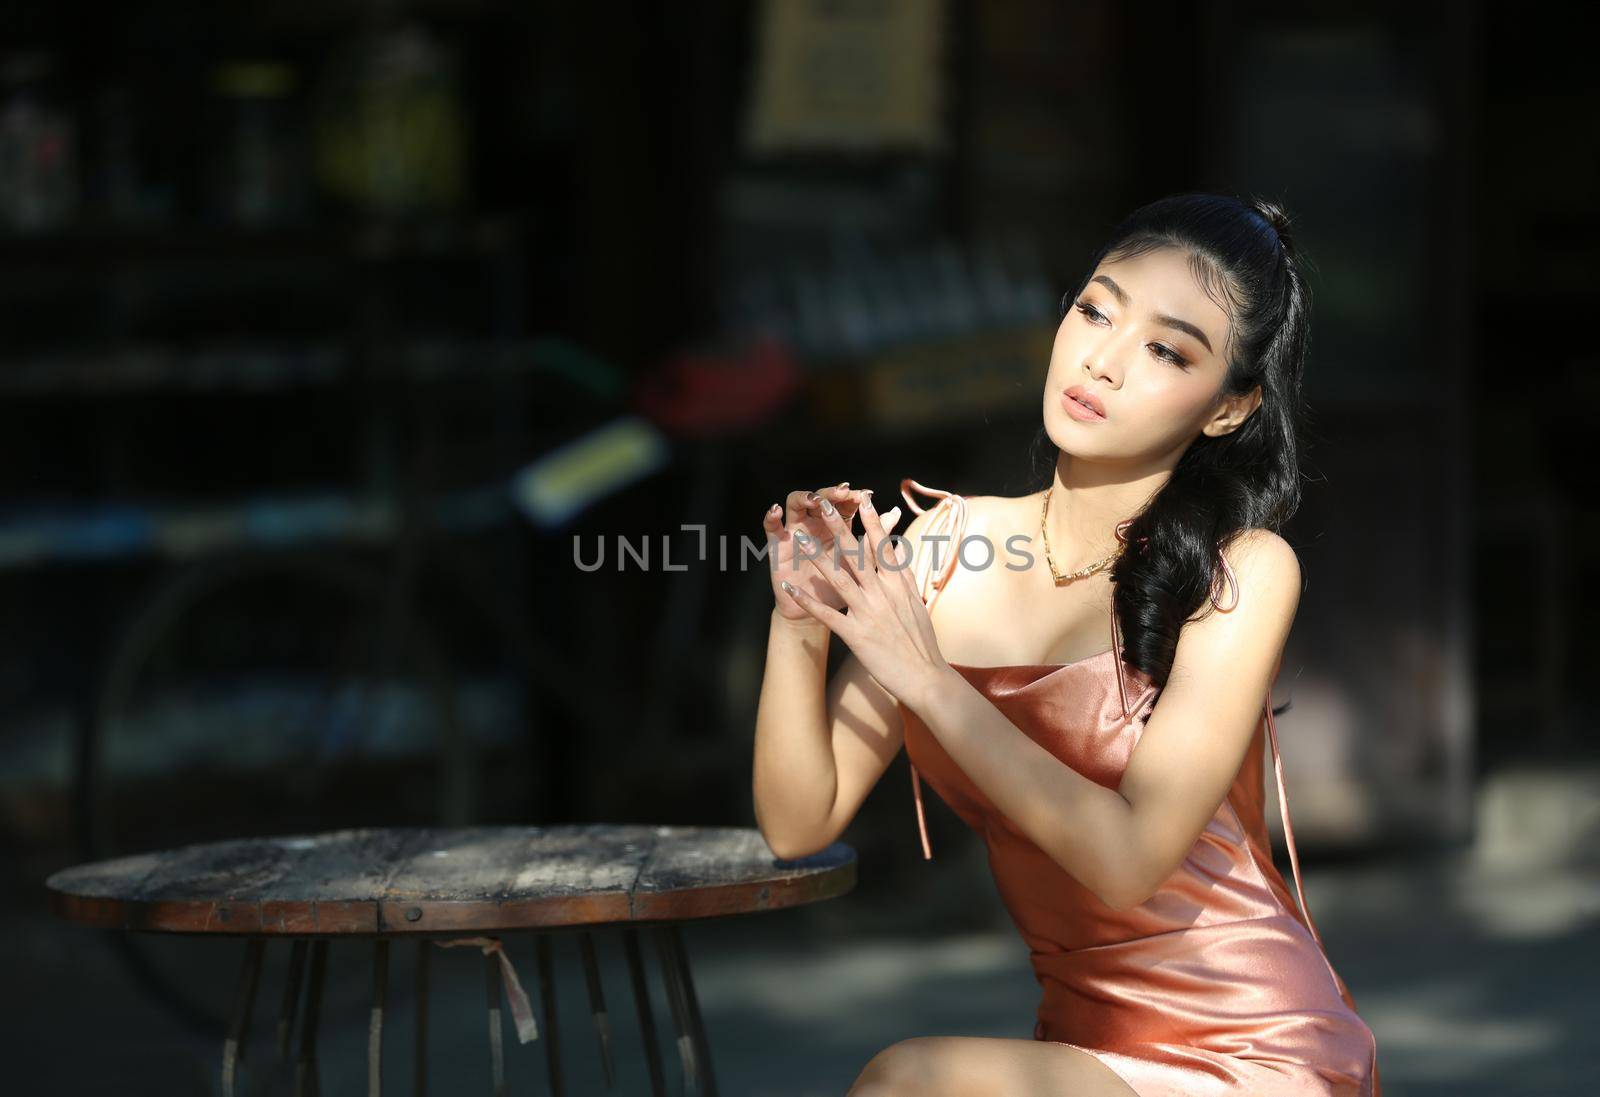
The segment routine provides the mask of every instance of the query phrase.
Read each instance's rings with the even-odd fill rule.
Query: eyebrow
[[[1179,318],[1159,313],[1155,318],[1158,323],[1184,332],[1190,335],[1202,344],[1208,352],[1215,353],[1207,336],[1200,328]],[[1094,277],[1091,281],[1104,284],[1122,306],[1127,307],[1131,301],[1129,295],[1108,275],[1101,274]]]

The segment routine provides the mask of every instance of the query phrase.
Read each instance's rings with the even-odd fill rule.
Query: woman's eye
[[[1182,368],[1187,368],[1188,362],[1180,355],[1163,345],[1155,344],[1154,348],[1158,356],[1164,360]],[[1083,302],[1077,302],[1074,307],[1091,322],[1098,322],[1104,319],[1103,315],[1093,306]]]

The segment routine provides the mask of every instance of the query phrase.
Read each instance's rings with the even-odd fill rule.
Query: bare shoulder
[[[1029,514],[1034,512],[1036,497],[1011,498],[992,495],[960,496],[965,504],[965,517],[959,530],[962,540],[973,538],[988,539],[998,554],[1012,534],[1029,531]],[[936,544],[925,544],[923,540],[934,520],[934,514],[940,504],[935,504],[912,516],[910,523],[902,522],[898,531],[906,541],[914,558],[919,558],[924,550],[930,551],[935,562],[945,560],[959,548],[953,538],[957,527],[951,522],[945,522],[936,527]],[[983,555],[973,548],[965,558],[975,560]]]
[[[1231,583],[1225,573],[1215,594],[1216,606],[1206,601],[1180,632],[1168,685],[1182,689],[1187,682],[1233,680],[1251,666],[1265,683],[1289,635],[1298,609],[1302,583],[1300,565],[1294,548],[1274,531],[1251,528],[1240,533],[1223,547],[1222,555],[1232,575]]]
[[[1241,532],[1223,548],[1222,556],[1232,570],[1239,587],[1240,596],[1253,598],[1281,607],[1286,605],[1292,610],[1298,601],[1302,586],[1302,574],[1299,559],[1292,545],[1275,531],[1259,528],[1250,528]],[[1224,604],[1231,602],[1232,594],[1224,593],[1220,596]]]
[[[965,497],[968,504],[968,520],[966,533],[992,537],[1022,528],[1019,521],[1030,506],[1036,508],[1038,496],[1010,497],[991,495]]]

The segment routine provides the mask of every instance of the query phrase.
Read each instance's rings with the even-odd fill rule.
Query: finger
[[[891,540],[890,535],[902,516],[901,508],[897,505],[884,515],[878,515],[869,494],[863,502],[861,514],[864,529],[869,539],[872,555],[881,578],[885,568],[898,579],[901,586],[907,597],[921,600],[910,574],[909,560],[910,554],[909,544],[903,536],[897,541]],[[896,552],[897,546],[903,546],[903,552]]]
[[[838,503],[850,495],[850,481],[846,480],[836,485],[823,485],[815,491],[803,491],[803,495],[811,508],[811,512],[816,513],[816,507],[825,499],[832,499],[836,508]]]
[[[820,602],[807,591],[785,579],[781,581],[782,588],[802,609],[821,622],[848,644],[852,643],[849,635],[854,631],[854,626],[847,615]]]
[[[910,594],[906,606],[912,615],[916,627],[926,645],[926,650],[931,653],[938,653],[939,647],[936,632],[932,624],[928,605],[908,575],[907,581]],[[902,558],[909,562],[911,554],[909,545],[905,545],[900,553]],[[903,570],[908,573],[908,567]]]
[[[766,566],[778,572],[778,548],[784,541],[784,505],[774,502],[762,516],[762,530],[766,535]]]
[[[844,481],[837,485],[830,487],[824,494],[843,515],[848,519],[856,512],[860,491],[849,488],[849,481]]]
[[[926,606],[926,600],[914,563],[914,551],[909,538],[901,536],[897,539],[892,539],[887,553],[892,554],[895,561],[891,569],[898,577],[908,602],[913,602]]]
[[[898,505],[882,516],[878,515],[869,496],[864,500],[861,513],[865,532],[879,573],[879,579],[885,583],[884,590],[898,618],[914,634],[924,630],[917,618],[918,612],[913,603],[921,604],[920,598],[906,573],[910,569],[906,566],[910,556],[909,545],[903,538],[897,542],[889,539],[889,533],[901,518],[902,513]],[[891,572],[889,579],[883,576],[884,568]]]
[[[889,529],[899,519],[900,513],[898,506],[891,509],[888,516],[880,516],[874,506],[870,488],[859,493],[860,505],[859,514],[862,520],[863,534],[874,569],[879,570],[887,563],[894,562],[883,547]],[[884,524],[885,518],[889,519],[888,526]]]
[[[762,533],[766,535],[766,565],[775,567],[778,562],[778,545],[784,533],[784,511],[781,504],[773,503],[762,516]]]
[[[788,531],[792,542],[792,549],[787,560],[780,570],[785,571],[792,582],[799,583],[802,575],[806,572],[808,563],[825,552],[825,547],[814,534],[807,531],[803,523]]]
[[[804,562],[819,573],[823,579],[837,590],[848,608],[854,607],[859,596],[860,588],[858,582],[847,574],[837,561],[837,552],[822,554],[811,552],[804,556]]]
[[[925,604],[912,573],[912,550],[909,540],[902,538],[897,541],[892,541],[887,551],[894,557],[894,570],[902,577],[904,587],[910,599],[920,604]]]
[[[918,601],[922,600],[912,565],[912,550],[910,540],[902,533],[896,538],[890,538],[885,554],[892,557],[894,562],[891,571],[898,575],[909,597]],[[897,505],[890,512],[894,517],[894,525],[897,525],[902,515],[901,508]],[[893,532],[892,527],[886,527],[886,538]]]
[[[842,568],[836,565],[835,570],[847,569],[858,584],[869,582],[868,574],[876,574],[876,561],[872,560],[849,527],[849,523],[830,500],[825,497],[820,507],[823,521],[833,536],[836,550],[833,556],[843,558]]]
[[[804,490],[797,490],[789,493],[786,500],[786,513],[785,517],[786,525],[793,526],[811,517],[814,512],[814,502],[818,498],[817,493]]]

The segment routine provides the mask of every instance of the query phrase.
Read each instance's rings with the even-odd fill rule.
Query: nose
[[[1127,355],[1138,353],[1142,335],[1132,327],[1119,330],[1097,329],[1084,353],[1082,364],[1085,375],[1102,380],[1108,387],[1117,388],[1120,384]]]
[[[1120,380],[1116,370],[1110,363],[1114,360],[1114,355],[1109,352],[1109,340],[1096,345],[1085,354],[1083,361],[1084,373],[1088,376],[1102,381],[1109,387],[1116,388]]]

